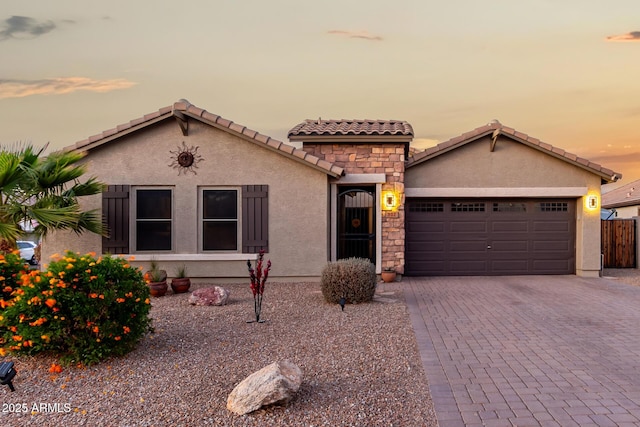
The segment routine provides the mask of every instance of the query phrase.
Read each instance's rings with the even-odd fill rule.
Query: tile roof
[[[602,194],[602,207],[606,209],[629,206],[640,205],[640,180],[637,180],[630,183],[606,192]]]
[[[158,122],[174,117],[180,120],[185,120],[185,116],[190,117],[204,123],[240,137],[244,139],[320,170],[334,177],[338,177],[344,174],[344,169],[301,150],[229,120],[217,115],[208,112],[190,103],[186,100],[182,99],[171,106],[163,107],[157,111],[92,136],[65,148],[66,151],[87,151]]]
[[[401,137],[408,140],[412,139],[414,134],[411,126],[407,121],[389,120],[347,120],[343,119],[339,120],[324,120],[320,119],[314,120],[308,119],[289,130],[288,135],[289,139],[298,141],[316,137],[354,136],[359,137],[365,136],[370,137],[388,136]]]
[[[502,135],[550,155],[596,174],[602,177],[603,183],[614,182],[621,178],[622,175],[607,168],[559,148],[546,143],[514,129],[503,125],[498,120],[494,120],[487,124],[460,135],[420,152],[416,153],[408,159],[406,167],[411,167],[433,158],[488,135],[495,137]]]

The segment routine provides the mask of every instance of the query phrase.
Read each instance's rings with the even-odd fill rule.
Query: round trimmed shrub
[[[59,357],[62,362],[92,364],[112,356],[120,356],[132,350],[137,342],[151,329],[149,290],[140,271],[121,258],[113,257],[96,257],[93,253],[82,256],[68,251],[64,256],[52,262],[46,272],[34,270],[21,272],[18,285],[8,297],[0,301],[0,353],[11,352],[29,354],[49,352]],[[7,283],[4,267],[8,264],[0,264],[0,286]]]
[[[328,263],[323,270],[321,280],[321,287],[322,293],[326,301],[330,303],[339,303],[343,297],[347,303],[357,303],[371,301],[374,295],[377,281],[375,270],[375,266],[367,259],[359,258],[348,258]]]

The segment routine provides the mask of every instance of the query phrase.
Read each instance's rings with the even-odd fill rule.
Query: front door
[[[355,257],[368,259],[375,264],[376,245],[375,190],[375,186],[350,186],[348,187],[339,187],[338,202],[338,219],[337,223],[338,231],[337,259]]]

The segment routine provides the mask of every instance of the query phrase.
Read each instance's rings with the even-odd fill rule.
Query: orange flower
[[[129,292],[125,294],[125,296],[130,298],[133,297],[133,292]]]
[[[115,338],[114,336],[114,340],[118,341],[122,339],[121,338],[120,336],[116,336]]]
[[[16,335],[15,335],[11,338],[15,341],[22,341],[22,336]]]
[[[6,350],[4,348],[0,348],[0,356],[4,357],[5,355],[6,357]]]
[[[89,296],[91,298],[97,298],[98,296],[98,294],[96,293],[90,293]]]
[[[56,300],[52,298],[48,298],[45,302],[45,304],[50,308],[54,308],[52,307],[56,304]]]
[[[91,273],[91,269],[87,269],[86,268],[85,273]]]
[[[126,326],[123,326],[123,330],[125,334],[129,333],[130,332],[130,328]]]
[[[122,303],[126,301],[124,298],[118,298],[115,300],[119,303]]]
[[[98,326],[94,326],[92,330],[95,333],[99,333],[99,328]]]
[[[100,299],[104,299],[105,298],[103,294],[101,294],[97,297]]]
[[[0,299],[0,308],[5,308],[9,306],[8,302],[7,302],[2,299]]]
[[[12,292],[13,290],[14,289],[10,286],[6,286],[3,288],[3,292]]]
[[[35,321],[29,323],[30,326],[39,326],[45,323],[47,320],[47,319],[43,317],[41,318],[40,318]]]
[[[53,363],[49,369],[49,372],[52,373],[61,373],[63,370],[62,366],[55,363]]]
[[[90,276],[89,280],[91,281],[92,280],[98,279],[98,276]]]
[[[135,259],[135,255],[134,257],[133,255],[128,258],[129,261],[134,261]]]
[[[74,267],[75,266],[71,263],[68,263],[66,267],[66,269],[73,269]]]
[[[97,255],[96,252],[92,251],[88,253],[89,256],[94,257]]]

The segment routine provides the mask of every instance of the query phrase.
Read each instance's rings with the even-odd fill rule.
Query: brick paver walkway
[[[405,295],[426,372],[440,427],[467,426],[640,426],[640,288],[605,279],[588,279],[572,276],[518,276],[509,277],[403,278]]]

